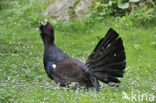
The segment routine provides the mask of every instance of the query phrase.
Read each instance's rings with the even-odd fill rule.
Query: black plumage
[[[55,45],[54,40],[55,40],[54,33],[54,29],[52,25],[48,22],[47,21],[46,25],[42,25],[40,26],[41,36],[44,43],[44,60],[43,58],[44,66],[45,70],[48,76],[58,84],[61,86],[67,86],[72,82],[77,82],[80,86],[84,86],[87,88],[91,87],[95,87],[95,88],[98,92],[100,89],[99,81],[103,82],[107,84],[116,83],[120,83],[120,82],[117,77],[123,77],[125,66],[126,68],[126,62],[125,60],[126,58],[122,39],[120,38],[118,33],[116,33],[111,27],[109,30],[105,36],[105,37],[101,38],[99,42],[93,51],[88,57],[86,63],[82,63],[82,62],[73,58],[71,58],[64,53]]]

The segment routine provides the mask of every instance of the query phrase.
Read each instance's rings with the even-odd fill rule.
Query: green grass
[[[130,26],[126,27],[125,25],[121,24],[116,20],[112,22],[112,19],[107,19],[100,23],[91,24],[87,27],[84,25],[78,22],[71,23],[61,26],[63,24],[53,24],[56,29],[55,33],[56,39],[55,43],[59,47],[66,53],[70,56],[80,60],[84,62],[98,42],[98,37],[103,37],[109,28],[112,27],[119,33],[123,40],[126,51],[126,56],[127,66],[124,77],[121,79],[122,83],[121,86],[114,88],[108,86],[102,83],[101,90],[98,94],[94,91],[84,91],[83,89],[77,90],[73,90],[69,88],[63,88],[58,86],[51,80],[47,76],[44,70],[42,61],[43,57],[43,45],[42,41],[40,37],[38,28],[40,24],[39,24],[45,17],[41,16],[42,8],[44,4],[38,2],[38,0],[23,0],[22,2],[19,0],[13,0],[9,5],[9,6],[0,10],[0,76],[0,103],[12,102],[41,103],[39,102],[54,103],[78,103],[118,103],[124,103],[141,102],[145,103],[149,102],[150,94],[155,95],[156,97],[156,30],[156,25],[148,26],[145,27],[143,26],[134,27]],[[132,94],[132,91],[134,91],[138,98],[142,94],[148,94],[148,100],[139,101],[139,98],[135,101],[124,99],[122,99],[123,95],[123,92],[127,93],[130,98]],[[156,103],[156,98],[151,102]]]

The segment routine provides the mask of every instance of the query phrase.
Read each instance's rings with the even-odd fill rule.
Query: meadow
[[[62,23],[63,22],[54,23],[48,18],[43,16],[42,12],[45,6],[45,3],[38,0],[15,0],[9,1],[3,5],[8,5],[0,9],[0,103],[16,103],[20,102],[29,103],[93,103],[149,103],[147,102],[156,103],[156,24],[152,23],[149,23],[145,25],[140,24],[136,25],[128,25],[124,23],[120,20],[108,17],[98,22],[91,23],[87,25],[82,22],[78,22],[78,21]],[[49,78],[48,78],[43,66],[43,43],[40,36],[40,32],[38,28],[40,26],[40,22],[44,20],[44,19],[48,19],[54,26],[55,30],[56,45],[60,48],[67,54],[72,57],[85,62],[88,56],[92,51],[98,42],[98,37],[102,37],[106,34],[107,30],[111,27],[119,33],[123,40],[126,52],[126,59],[127,63],[125,71],[124,77],[120,79],[123,83],[118,87],[110,87],[102,83],[101,84],[101,91],[97,93],[94,89],[87,91],[80,89],[74,90],[70,88],[64,88],[57,85]],[[124,97],[127,95],[129,97]]]

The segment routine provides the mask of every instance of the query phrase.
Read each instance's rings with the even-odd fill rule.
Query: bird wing
[[[68,58],[61,61],[57,62],[56,63],[55,70],[54,68],[50,68],[54,70],[53,71],[52,75],[53,79],[56,83],[60,83],[60,85],[65,85],[71,82],[77,82],[81,84],[85,84],[88,80],[88,78],[84,71],[82,70],[81,69],[78,63],[72,59]]]

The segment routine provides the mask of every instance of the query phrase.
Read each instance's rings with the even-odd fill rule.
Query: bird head
[[[41,22],[41,26],[39,28],[41,33],[40,34],[43,40],[43,41],[48,40],[48,42],[54,42],[54,29],[52,25],[46,20],[45,19],[45,23]]]

